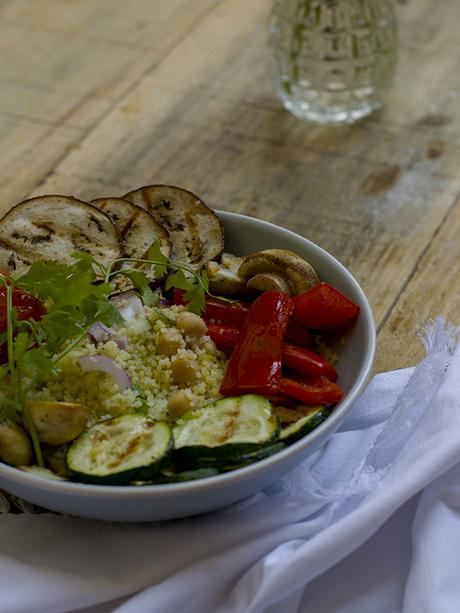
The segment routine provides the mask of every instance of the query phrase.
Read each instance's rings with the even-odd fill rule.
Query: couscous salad
[[[343,333],[359,316],[359,307],[329,284],[322,282],[311,265],[293,252],[273,248],[242,256],[224,252],[223,229],[217,216],[198,198],[182,188],[159,185],[140,188],[120,198],[102,198],[89,203],[65,196],[43,196],[18,204],[0,220],[0,460],[24,470],[36,471],[48,478],[117,485],[177,482],[215,475],[263,459],[301,438],[326,419],[344,393],[337,382],[334,353],[327,347],[326,335]]]

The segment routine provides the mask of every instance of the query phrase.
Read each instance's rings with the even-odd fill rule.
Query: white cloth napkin
[[[457,331],[439,319],[425,333],[427,356],[417,367],[376,376],[338,432],[311,462],[297,467],[271,487],[233,506],[198,517],[154,524],[124,525],[85,520],[52,514],[0,514],[0,613],[50,613],[68,611],[135,613],[282,613],[456,612],[460,611],[460,583],[458,579],[460,555],[460,348],[456,348]]]

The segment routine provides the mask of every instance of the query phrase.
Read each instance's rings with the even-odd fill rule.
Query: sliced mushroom
[[[88,407],[84,404],[52,401],[28,401],[27,405],[31,414],[32,419],[36,428],[39,440],[43,443],[51,445],[60,445],[74,440],[86,427],[90,414]]]
[[[274,290],[275,291],[282,291],[292,296],[292,288],[289,282],[280,274],[272,272],[267,272],[258,274],[250,278],[247,282],[247,287],[261,292]]]
[[[279,288],[286,287],[281,291],[285,291],[290,295],[296,295],[304,292],[319,283],[319,278],[312,266],[302,258],[291,251],[280,249],[267,249],[248,255],[243,261],[238,270],[238,275],[242,278],[246,280],[248,286],[257,289],[254,284],[253,279],[258,276],[265,275],[263,279],[255,279],[255,283],[267,286],[271,283],[277,283]],[[275,276],[266,276],[271,274]]]
[[[0,460],[14,466],[23,466],[31,464],[33,457],[32,445],[29,438],[24,429],[17,425],[4,422],[0,424]]]
[[[209,280],[209,286],[212,293],[235,296],[245,293],[246,284],[246,280],[241,278],[238,273],[239,267],[244,259],[224,252],[221,257],[221,262],[210,261],[206,265],[206,270]]]
[[[198,268],[219,255],[223,248],[223,231],[219,218],[202,200],[192,193],[184,189],[173,186],[161,185],[151,185],[130,192],[122,197],[147,210],[168,232],[172,247],[172,257],[175,261],[186,263]]]

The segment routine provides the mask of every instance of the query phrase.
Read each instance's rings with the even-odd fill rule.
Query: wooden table
[[[269,74],[266,28],[270,0],[1,0],[0,5],[0,155],[0,212],[32,194],[63,193],[86,199],[119,194],[152,182],[181,185],[200,195],[210,205],[255,216],[286,226],[321,245],[348,266],[363,286],[372,304],[379,333],[375,372],[412,365],[424,354],[415,332],[428,316],[444,315],[458,325],[460,321],[460,93],[458,29],[460,6],[457,0],[442,0],[434,11],[432,0],[400,0],[397,6],[401,43],[399,71],[382,111],[351,127],[321,128],[294,118],[278,102]]]

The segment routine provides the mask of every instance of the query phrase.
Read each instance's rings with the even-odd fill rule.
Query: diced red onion
[[[96,343],[104,343],[112,339],[112,330],[108,327],[102,323],[97,322],[91,326],[88,331],[88,334],[92,340]]]
[[[83,356],[79,357],[79,363],[83,372],[98,371],[104,372],[112,376],[119,390],[123,391],[131,387],[131,381],[126,371],[122,368],[111,358],[101,355],[95,355],[91,356]]]
[[[128,347],[128,339],[126,335],[121,335],[123,336],[117,336],[113,337],[113,339],[119,349],[126,350]]]
[[[115,335],[114,329],[107,326],[100,322],[96,322],[88,331],[88,335],[95,344],[109,342],[107,341],[113,340],[120,349],[126,350],[128,346],[128,340],[125,334],[120,336]]]
[[[127,321],[135,317],[143,311],[143,306],[141,300],[134,291],[128,291],[115,295],[110,298],[110,302],[117,308],[123,318]]]

